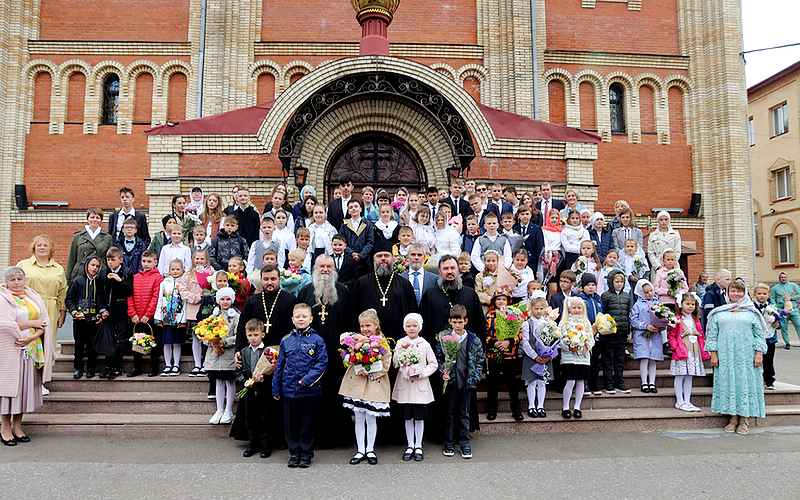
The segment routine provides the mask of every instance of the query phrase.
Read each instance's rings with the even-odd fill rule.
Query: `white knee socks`
[[[200,340],[195,335],[192,339],[192,352],[194,364],[195,367],[202,368],[203,364],[202,355],[202,344]]]
[[[223,412],[225,408],[226,394],[225,380],[216,380],[215,382],[216,388],[215,392],[215,396],[217,412]]]
[[[170,367],[172,362],[172,344],[165,344],[164,343],[163,348],[165,367]]]
[[[376,439],[377,431],[377,419],[375,415],[366,414],[366,424],[367,438],[366,449],[368,453],[374,451],[374,444]]]
[[[683,388],[684,380],[687,376],[675,376],[674,381],[674,386],[676,401],[677,406],[683,406],[685,403],[683,392]]]
[[[415,439],[414,448],[422,448],[423,437],[424,433],[424,420],[414,420],[414,425]]]
[[[567,380],[563,391],[562,400],[562,410],[569,410],[569,402],[576,384],[576,380]]]
[[[569,403],[573,390],[575,391],[575,402],[574,409],[580,411],[585,389],[585,384],[584,380],[567,380],[564,389],[562,400],[563,405],[562,410],[569,410]]]
[[[357,448],[357,452],[363,454],[366,452],[365,445],[365,431],[366,411],[359,409],[354,409],[354,419],[355,433]]]
[[[693,380],[693,376],[688,375],[684,377],[682,390],[683,394],[683,398],[685,403],[691,405],[691,397]]]
[[[532,409],[536,407],[535,405],[536,391],[536,383],[539,381],[532,381],[526,386],[526,390],[528,403],[528,409]]]
[[[181,344],[172,344],[172,355],[173,361],[172,366],[175,366],[180,367],[181,349]]]
[[[535,383],[536,393],[537,391],[536,398],[536,407],[539,409],[543,409],[546,395],[546,385],[544,380],[536,380]]]
[[[581,408],[582,401],[584,394],[585,384],[584,380],[578,380],[575,385],[575,401],[574,410],[580,410]]]
[[[225,413],[232,414],[233,407],[235,396],[235,385],[233,380],[225,381]]]
[[[648,359],[640,359],[640,374],[641,384],[644,385],[648,384],[655,385],[656,369],[656,361]]]
[[[414,447],[414,419],[407,419],[404,421],[405,425],[405,429],[407,441],[407,447],[412,448]]]

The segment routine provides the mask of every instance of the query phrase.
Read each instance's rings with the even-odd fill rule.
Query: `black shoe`
[[[86,377],[87,379],[91,379],[95,377],[96,376],[96,372],[93,370],[88,370],[86,373]]]
[[[406,462],[411,461],[414,456],[414,449],[410,447],[407,447],[404,451],[402,455],[402,460]]]
[[[537,418],[538,415],[536,409],[534,408],[530,408],[527,410],[527,414],[529,418]]]
[[[108,379],[110,375],[110,370],[106,369],[104,369],[99,376],[99,378],[104,379]]]
[[[562,410],[562,418],[566,419],[570,419],[572,416],[571,410],[567,409],[566,410]]]
[[[540,418],[544,418],[547,416],[544,408],[541,408],[537,410],[537,416]]]
[[[143,371],[138,369],[134,369],[126,374],[126,376],[130,378],[142,375],[143,373]]]
[[[258,453],[257,449],[252,447],[248,447],[243,450],[242,455],[244,458],[248,458]]]
[[[374,451],[368,451],[366,455],[366,458],[369,465],[374,465],[378,464],[378,460],[377,456]]]
[[[488,412],[487,415],[487,420],[492,421],[496,420],[497,415],[496,412]]]
[[[83,375],[83,371],[79,370],[75,370],[73,373],[73,379],[77,380],[82,378],[84,374]]]
[[[414,461],[420,462],[424,460],[423,448],[415,448],[413,457]]]
[[[649,385],[647,384],[641,384],[641,385],[640,389],[642,393],[648,393],[650,392]]]
[[[521,411],[518,410],[512,414],[512,417],[515,421],[520,422],[524,420],[523,413],[522,415]]]
[[[300,458],[299,467],[302,468],[309,468],[311,465],[311,457],[307,456],[304,456]]]
[[[789,344],[785,344],[784,347],[785,350],[790,350],[791,348]]]
[[[270,448],[264,448],[259,455],[262,459],[270,457],[272,453],[272,449]]]
[[[653,384],[650,384],[649,387],[649,392],[654,394],[658,393],[657,387]]]
[[[366,459],[365,455],[359,452],[356,452],[352,457],[349,462],[350,465],[357,465],[361,463]]]
[[[577,409],[573,411],[573,416],[575,419],[579,419],[582,418],[582,414],[581,410]]]
[[[12,438],[8,440],[6,440],[1,437],[0,436],[0,441],[3,445],[8,446],[17,446],[17,440],[13,437],[13,433]]]
[[[160,372],[158,371],[149,371],[147,375],[148,378],[156,377],[160,375]]]
[[[288,464],[287,464],[289,468],[295,468],[299,467],[300,461],[300,457],[293,455],[291,455],[288,460]]]
[[[113,380],[117,378],[120,374],[121,373],[115,370],[111,370],[110,372],[109,370],[108,377],[106,377],[110,380]]]

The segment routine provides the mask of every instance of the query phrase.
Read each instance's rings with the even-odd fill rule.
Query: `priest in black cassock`
[[[261,268],[261,278],[263,286],[263,292],[250,297],[247,301],[240,316],[236,336],[236,351],[235,358],[238,367],[241,362],[241,350],[249,345],[246,337],[245,326],[250,319],[257,318],[264,322],[265,334],[263,342],[265,347],[280,345],[281,339],[291,331],[293,327],[291,320],[295,299],[292,294],[281,290],[279,286],[280,274],[276,267],[269,265]],[[264,411],[267,415],[267,425],[270,444],[273,448],[284,442],[284,432],[282,422],[282,413],[276,401],[271,398],[264,398],[265,404]],[[230,432],[230,436],[239,440],[249,440],[249,434],[241,426],[233,425]],[[262,383],[267,387],[271,387],[272,377],[267,375]]]
[[[320,413],[326,417],[317,420],[317,445],[324,448],[340,447],[352,444],[352,414],[342,406],[338,393],[345,370],[339,351],[339,337],[343,332],[355,331],[347,287],[337,282],[338,277],[332,256],[320,255],[315,260],[311,283],[301,289],[298,295],[298,303],[307,303],[312,309],[313,318],[312,326],[325,341],[328,354],[328,367],[322,381],[322,397]]]
[[[396,341],[402,338],[405,334],[403,328],[403,319],[407,313],[418,312],[418,308],[413,288],[410,282],[393,271],[394,258],[390,247],[391,243],[387,240],[382,240],[379,244],[376,239],[376,249],[373,259],[374,265],[373,272],[361,277],[353,283],[351,297],[353,321],[357,325],[357,315],[369,308],[376,309],[380,322],[382,331],[387,338],[391,337]]]
[[[420,304],[420,313],[423,318],[423,330],[421,335],[433,345],[436,341],[437,334],[443,330],[450,328],[449,321],[449,312],[451,307],[456,304],[461,304],[466,308],[468,316],[466,329],[474,333],[485,346],[486,332],[486,320],[478,297],[475,291],[471,288],[464,286],[461,280],[457,260],[455,256],[446,255],[441,258],[438,265],[439,271],[438,286],[430,289],[423,294]],[[431,422],[434,434],[443,432],[444,410],[441,405],[441,397],[434,405],[433,418]],[[471,432],[479,429],[477,407],[477,397],[476,392],[472,390],[470,409]],[[438,374],[429,378],[435,395],[442,395],[442,378]]]

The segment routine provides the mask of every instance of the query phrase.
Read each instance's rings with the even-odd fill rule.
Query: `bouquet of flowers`
[[[575,353],[584,352],[588,352],[591,332],[587,330],[583,324],[579,323],[569,323],[562,335],[562,342],[566,348]]]
[[[146,323],[137,323],[133,329],[133,333],[129,340],[132,344],[131,349],[135,352],[146,355],[150,353],[157,344],[156,340],[152,332],[152,327]],[[146,325],[149,330],[149,334],[147,331],[141,332],[136,332],[136,326],[141,324]]]
[[[581,255],[575,262],[573,265],[573,270],[576,275],[578,283],[582,275],[587,271],[588,267],[588,260],[585,256]]]
[[[254,384],[263,380],[263,376],[268,376],[273,373],[277,363],[279,353],[278,346],[272,346],[270,347],[266,347],[263,352],[252,371],[252,375],[249,379],[245,381],[243,389],[237,393],[238,398],[241,399],[246,396],[250,389]]]
[[[684,282],[684,277],[682,271],[678,269],[673,269],[666,272],[666,280],[668,287],[668,294],[673,297],[677,298],[679,292],[681,287]]]
[[[606,314],[597,314],[594,325],[597,331],[601,335],[608,335],[617,333],[617,325],[615,320],[612,315]]]
[[[677,325],[677,319],[675,314],[670,308],[665,305],[661,304],[653,304],[651,307],[651,311],[656,318],[670,327],[673,327]],[[645,329],[645,335],[648,336],[649,332]]]
[[[407,270],[408,266],[408,260],[406,256],[396,255],[393,266],[393,272],[397,274],[401,274]]]
[[[237,273],[227,272],[226,275],[227,275],[228,285],[233,289],[236,294],[239,294],[242,287],[241,278]]]
[[[302,280],[299,269],[288,268],[281,271],[280,282],[280,288],[282,289],[294,287],[298,285]]]
[[[396,354],[398,355],[398,361],[401,366],[413,366],[419,364],[421,360],[420,354],[418,353],[416,349],[408,348],[404,348],[399,350]]]
[[[774,327],[778,327],[780,323],[783,319],[787,317],[787,312],[783,309],[779,309],[770,303],[765,309],[764,312],[765,319],[769,325]]]
[[[197,323],[193,330],[194,334],[203,342],[213,347],[218,352],[222,350],[221,341],[229,335],[229,329],[227,321],[224,317],[217,315],[213,315]]]
[[[447,330],[444,330],[437,335],[437,340],[441,346],[444,356],[444,365],[441,372],[450,374],[451,369],[454,367],[457,361],[460,348],[459,336]],[[446,389],[449,380],[443,380],[443,394]]]
[[[386,338],[380,335],[376,335],[367,337],[362,341],[357,341],[354,334],[345,336],[341,343],[343,347],[340,351],[343,361],[345,367],[355,366],[359,367],[369,373],[380,371],[384,369],[382,361],[382,357],[390,351],[390,347]]]
[[[517,340],[523,323],[527,316],[521,309],[516,306],[508,306],[505,311],[495,310],[495,337],[497,342],[510,341]],[[491,349],[497,354],[502,353],[498,347],[496,345]]]
[[[399,211],[404,208],[404,206],[403,202],[399,200],[396,200],[391,203],[391,208],[395,211]]]
[[[551,319],[547,319],[544,323],[539,333],[539,339],[545,347],[551,347],[560,341],[561,333],[557,323]]]
[[[642,277],[642,272],[645,268],[645,264],[641,256],[637,255],[638,256],[635,256],[633,261],[634,271],[637,276],[638,277]]]
[[[554,320],[548,318],[544,320],[538,335],[535,339],[535,351],[538,356],[551,359],[557,356],[560,348],[561,331]],[[550,370],[547,365],[536,362],[532,364],[530,371],[543,379],[550,380]]]

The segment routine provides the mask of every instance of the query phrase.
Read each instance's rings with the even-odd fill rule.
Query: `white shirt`
[[[85,229],[91,240],[93,240],[98,236],[101,231],[101,227],[96,228],[96,230],[92,230],[89,225],[85,225]]]
[[[184,266],[184,270],[190,270],[192,262],[191,251],[189,247],[182,243],[174,244],[175,243],[170,243],[162,247],[159,259],[158,269],[162,276],[168,276],[170,263],[174,260],[181,260]]]
[[[474,267],[480,272],[484,271],[483,252],[481,242],[481,238],[479,237],[474,244],[471,255],[471,261]],[[507,268],[512,264],[512,255],[510,243],[507,238],[503,250],[502,260],[501,264]],[[499,234],[491,235],[487,232],[482,236],[486,236],[489,240],[493,242],[502,235]]]
[[[408,272],[409,276],[409,281],[412,285],[412,289],[414,286],[414,282],[416,279],[418,286],[418,290],[419,288],[421,294],[425,290],[423,289],[424,279],[424,270],[425,269],[421,268],[415,271],[409,268]],[[415,278],[414,274],[415,272],[419,274]]]
[[[520,274],[521,280],[512,292],[512,298],[527,298],[527,287],[529,283],[535,279],[534,273],[530,267],[526,265],[522,270],[520,270],[513,266],[509,270]]]
[[[324,249],[324,253],[328,254],[332,252],[332,238],[338,231],[328,222],[326,221],[322,224],[318,225],[314,223],[308,225],[307,227],[311,234],[309,247],[312,252],[318,248]]]
[[[128,218],[135,217],[135,210],[132,206],[127,212],[125,209],[120,209],[117,217],[116,224],[116,232],[118,233],[122,231],[123,224]]]
[[[347,219],[348,217],[348,205],[349,201],[353,198],[351,196],[345,199],[343,196],[340,200],[342,206],[342,210],[344,218]]]

